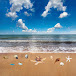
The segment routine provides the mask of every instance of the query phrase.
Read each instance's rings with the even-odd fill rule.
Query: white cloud
[[[19,19],[17,23],[18,24],[16,25],[24,30],[28,30],[27,26],[23,23],[22,19]]]
[[[10,9],[10,13],[14,13],[15,11],[15,13],[20,12],[21,9],[22,11],[23,7],[30,10],[31,12],[32,10],[30,9],[34,9],[32,8],[33,6],[33,2],[32,4],[30,0],[10,0],[10,5],[11,5]],[[17,18],[16,17],[12,15],[13,18]],[[9,17],[11,16],[5,15]],[[9,12],[8,13],[9,15]]]
[[[12,5],[11,9],[10,7],[11,12],[18,12],[23,9],[23,7],[27,9],[33,8],[32,7],[33,5],[30,0],[10,0],[10,5]]]
[[[34,29],[35,30],[30,29],[26,30],[22,30],[22,32],[34,33],[38,32]]]
[[[18,17],[16,13],[17,12],[8,12],[10,13],[6,13],[7,18],[8,17],[10,17],[14,20],[17,16]]]
[[[69,14],[66,12],[64,12],[60,14],[59,18],[67,17]]]
[[[53,27],[48,29],[47,28],[47,32],[52,32],[56,29]]]
[[[26,16],[32,16],[32,14],[27,12],[26,10],[24,13]]]
[[[66,10],[66,6],[63,6],[63,4],[62,0],[49,0],[49,1],[47,5],[46,7],[45,5],[45,10],[42,14],[41,16],[46,17],[49,13],[47,12],[49,12],[51,8],[57,8],[57,10],[61,11],[65,11]]]
[[[54,27],[50,28],[47,29],[47,33],[50,33],[54,31],[54,30],[58,28],[62,28],[63,27],[59,24],[61,23],[57,23]]]
[[[22,32],[34,33],[37,32],[36,29],[32,30],[33,29],[28,29],[28,27],[24,24],[26,23],[23,23],[22,19],[19,19],[17,22],[17,27],[20,27],[22,30]]]
[[[54,27],[57,28],[61,28],[63,27],[59,24],[61,23],[57,23]]]

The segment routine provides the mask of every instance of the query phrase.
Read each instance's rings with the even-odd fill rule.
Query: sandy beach
[[[26,53],[3,53],[5,54],[1,53],[0,54],[0,76],[76,76],[76,54],[74,53],[27,53],[28,54],[28,59],[25,58],[25,55]],[[37,65],[35,65],[35,62],[31,62],[31,60],[35,60],[35,58],[36,56],[40,56],[41,58],[45,58],[47,59],[42,62],[44,63],[40,63]],[[65,58],[67,57],[70,56],[72,58],[69,63],[69,61],[66,62],[67,59]],[[57,58],[60,58],[60,61],[59,61],[55,63],[54,63]],[[18,59],[16,59],[15,60],[14,55],[18,55]],[[60,62],[63,62],[64,64],[64,66],[60,66]],[[8,58],[9,59],[5,59],[2,57],[7,56]],[[18,65],[19,62],[23,64],[24,65]],[[53,59],[50,58],[50,56],[53,56]],[[11,64],[16,64],[14,65],[9,65]]]

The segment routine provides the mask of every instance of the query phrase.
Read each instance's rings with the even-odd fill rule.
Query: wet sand
[[[25,58],[25,54],[27,53],[3,53],[5,54],[1,53],[0,54],[0,76],[76,76],[76,53],[28,53],[28,59]],[[35,62],[31,62],[31,60],[34,60],[36,56],[40,56],[42,58],[46,58],[46,60],[42,61],[45,63],[40,63],[37,65],[35,65]],[[67,57],[70,56],[72,58],[70,62],[66,62],[67,59],[65,58]],[[54,63],[56,59],[56,58],[60,58],[60,61],[59,61],[54,64]],[[64,62],[64,66],[60,66],[60,62]],[[18,59],[15,59],[14,56],[16,54],[18,55]],[[5,59],[2,57],[7,56],[8,56],[8,59]],[[24,65],[18,65],[18,64],[20,62]],[[52,56],[53,56],[53,60],[49,57]],[[9,65],[11,64],[16,64],[14,65]]]

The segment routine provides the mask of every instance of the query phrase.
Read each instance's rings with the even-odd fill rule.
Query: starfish
[[[69,61],[70,63],[70,59],[73,59],[69,57],[71,56],[66,57],[66,60],[67,58],[66,62]]]
[[[31,62],[35,62],[35,65],[38,65],[40,63],[45,63],[43,61],[47,58],[43,58],[43,59],[40,60],[42,61],[31,60]]]

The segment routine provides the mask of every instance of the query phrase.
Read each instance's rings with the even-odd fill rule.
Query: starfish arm
[[[66,58],[67,60],[67,57]]]
[[[44,63],[41,61],[39,61],[39,63]]]
[[[67,59],[66,62],[68,61]]]
[[[44,58],[40,61],[42,61],[46,60],[46,58]]]
[[[35,65],[38,65],[39,63],[40,62],[36,62]]]
[[[70,63],[70,60],[69,61]]]

